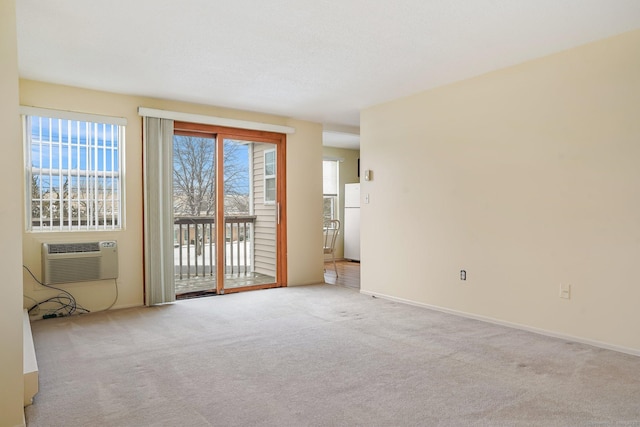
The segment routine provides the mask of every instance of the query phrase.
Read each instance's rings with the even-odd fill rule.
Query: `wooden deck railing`
[[[176,279],[181,280],[196,277],[215,276],[216,253],[215,248],[215,217],[195,216],[188,217],[182,216],[174,218],[174,257],[176,269]],[[225,218],[226,237],[225,250],[226,266],[225,273],[232,273],[241,274],[251,272],[252,268],[251,264],[252,260],[251,254],[253,249],[252,235],[256,216],[229,216]]]

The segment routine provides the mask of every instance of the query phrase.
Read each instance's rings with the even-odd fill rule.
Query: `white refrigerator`
[[[344,232],[344,258],[353,261],[360,261],[360,183],[353,184],[345,184],[345,193]]]

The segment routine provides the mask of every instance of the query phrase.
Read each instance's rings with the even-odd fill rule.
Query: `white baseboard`
[[[596,347],[636,356],[640,356],[640,349],[629,348],[603,342],[583,338],[520,324],[484,316],[418,302],[379,293],[361,290],[360,293],[367,295],[392,301],[433,310],[463,317],[495,324],[538,334],[593,346]]]
[[[128,308],[141,307],[145,305],[141,303],[139,304],[130,304],[116,305],[109,310],[109,311],[116,310],[124,309]],[[100,311],[95,311],[98,312]]]

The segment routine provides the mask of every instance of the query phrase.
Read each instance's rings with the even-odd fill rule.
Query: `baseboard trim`
[[[472,319],[526,331],[542,335],[571,341],[618,352],[640,357],[640,349],[634,349],[603,342],[583,338],[534,327],[475,314],[424,303],[419,302],[370,291],[360,290],[362,294],[414,306]]]
[[[140,303],[139,303],[137,304],[130,304],[116,305],[107,311],[110,311],[124,309],[137,307],[141,307],[145,305]],[[106,311],[104,310],[99,310],[95,313],[102,311]]]

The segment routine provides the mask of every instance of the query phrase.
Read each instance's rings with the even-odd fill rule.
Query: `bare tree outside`
[[[94,181],[94,184],[90,184],[91,180],[86,178],[74,181],[71,186],[75,191],[70,190],[69,178],[65,177],[61,187],[42,177],[34,174],[31,178],[31,215],[33,226],[38,226],[41,220],[46,223],[56,223],[75,226],[85,225],[90,222],[90,217],[97,217],[96,224],[111,221],[113,216],[119,215],[119,210],[113,201],[113,191],[103,185],[102,180]],[[95,199],[93,195],[99,195]]]
[[[213,216],[215,209],[215,146],[213,140],[206,138],[175,135],[173,146],[173,170],[174,212],[179,215],[192,216]]]
[[[209,138],[177,135],[174,138],[174,152],[173,156],[174,170],[173,182],[174,190],[174,211],[177,215],[188,216],[215,216],[215,141]],[[249,175],[249,165],[242,155],[242,145],[234,141],[225,141],[224,152],[224,177],[225,211],[234,214],[249,214],[249,206],[248,189],[247,184]]]
[[[36,175],[31,175],[31,215],[32,219],[39,219],[42,214],[46,214],[47,218],[49,216],[48,205],[41,204],[39,200],[42,196],[40,186],[40,177]]]
[[[216,209],[216,162],[215,141],[210,138],[182,135],[175,135],[173,142],[173,199],[175,216],[184,218],[195,217],[215,218]],[[225,215],[249,215],[249,169],[248,146],[243,142],[224,140],[224,197]],[[204,241],[212,232],[212,223],[194,224],[194,234],[189,230],[187,238],[195,244],[197,254],[201,255]]]
[[[249,190],[248,186],[249,178],[249,162],[247,148],[244,142],[233,140],[224,140],[224,159],[225,163],[224,174],[225,213],[235,215],[248,215],[250,211],[249,200]]]

